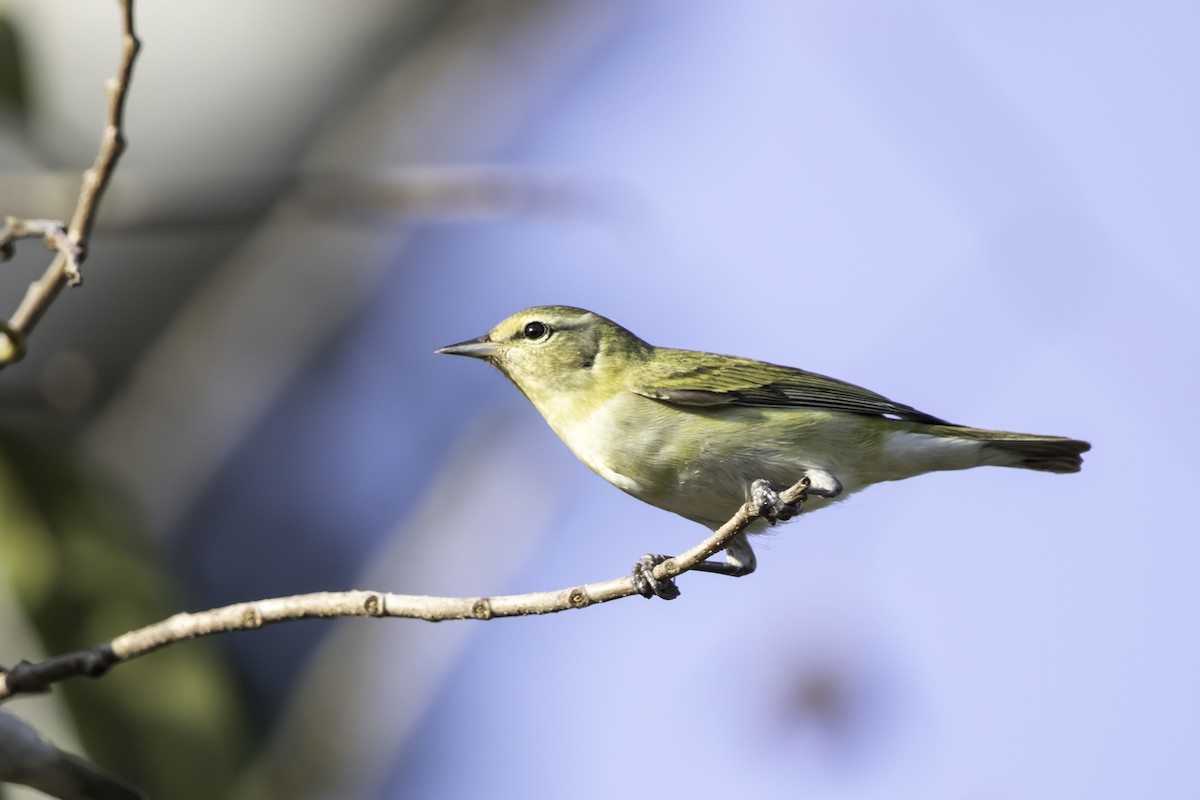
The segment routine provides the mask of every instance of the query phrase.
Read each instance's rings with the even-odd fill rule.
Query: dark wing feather
[[[823,409],[886,417],[929,424],[950,425],[943,420],[849,383],[799,369],[734,357],[680,350],[659,351],[668,358],[652,358],[640,372],[638,385],[631,387],[638,394],[665,402],[695,407],[738,406]]]

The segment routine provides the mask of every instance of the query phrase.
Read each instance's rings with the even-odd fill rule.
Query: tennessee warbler
[[[903,479],[928,472],[994,465],[1062,473],[1077,472],[1089,443],[1068,438],[986,430],[956,425],[854,385],[804,370],[737,357],[652,346],[608,319],[583,309],[560,306],[533,307],[508,317],[482,337],[441,348],[436,352],[482,359],[499,369],[531,402],[576,456],[601,477],[637,498],[716,530],[749,500],[765,515],[746,530],[753,533],[805,510],[814,510],[877,482]],[[757,564],[745,532],[731,541],[724,562],[704,561],[697,569],[735,576],[750,574]],[[672,582],[654,579],[652,568],[666,557],[647,553],[634,568],[634,583],[640,594],[671,599],[679,593]],[[793,507],[781,502],[777,491],[804,478],[809,482],[806,499]]]

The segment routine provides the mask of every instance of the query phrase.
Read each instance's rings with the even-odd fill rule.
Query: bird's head
[[[484,360],[493,364],[536,404],[548,395],[573,391],[585,391],[603,395],[623,384],[622,376],[628,367],[649,355],[652,348],[632,333],[604,317],[582,309],[563,306],[540,306],[521,311],[503,320],[484,336],[438,349],[437,353],[467,356]]]

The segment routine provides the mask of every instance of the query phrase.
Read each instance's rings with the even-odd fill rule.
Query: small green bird
[[[581,461],[612,484],[637,498],[716,530],[748,500],[765,515],[747,530],[754,533],[807,509],[816,509],[877,482],[903,479],[928,472],[994,465],[1061,473],[1078,472],[1089,443],[1068,438],[985,430],[955,425],[852,384],[803,370],[743,358],[652,346],[608,319],[585,310],[560,305],[529,308],[505,319],[483,337],[440,348],[437,352],[487,360],[513,382]],[[705,561],[696,569],[734,576],[750,574],[757,562],[744,532],[726,547],[726,562]],[[655,579],[651,570],[666,557],[647,553],[633,568],[634,583],[640,594],[671,599],[679,593],[672,582]],[[803,479],[809,478],[808,498],[795,505],[783,504],[777,492]]]

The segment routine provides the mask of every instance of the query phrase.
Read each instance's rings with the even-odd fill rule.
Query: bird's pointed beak
[[[446,354],[485,359],[497,355],[500,347],[486,336],[443,347],[435,351],[436,354]]]

